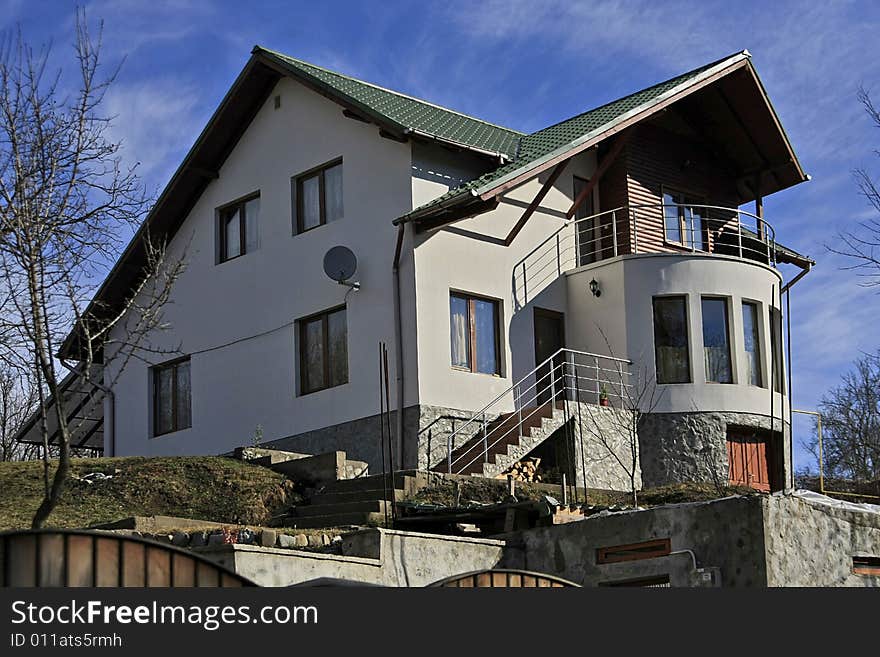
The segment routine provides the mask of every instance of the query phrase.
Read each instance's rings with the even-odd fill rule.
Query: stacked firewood
[[[512,465],[508,470],[498,477],[506,479],[510,475],[515,481],[532,482],[542,482],[542,476],[539,471],[539,466],[542,459],[535,457],[521,460]]]

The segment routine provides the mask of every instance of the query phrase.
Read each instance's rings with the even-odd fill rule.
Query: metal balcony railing
[[[675,204],[649,204],[622,207],[566,222],[515,265],[513,272],[514,297],[518,307],[522,307],[541,290],[564,272],[620,255],[658,253],[722,255],[776,266],[776,251],[775,232],[771,225],[752,213],[735,208],[707,205]]]
[[[460,425],[447,439],[446,473],[463,473],[475,464],[489,462],[489,458],[511,442],[519,441],[524,427],[533,422],[540,423],[540,418],[559,410],[567,416],[569,402],[575,402],[624,407],[631,398],[631,361],[621,358],[563,348],[544,361]]]

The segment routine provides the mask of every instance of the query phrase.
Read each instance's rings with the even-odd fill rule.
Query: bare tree
[[[577,399],[581,412],[577,417],[578,433],[583,446],[585,433],[591,438],[590,443],[596,446],[624,472],[629,482],[632,505],[638,506],[638,477],[640,470],[639,429],[643,416],[654,411],[662,399],[663,393],[659,392],[654,377],[650,374],[648,366],[640,366],[629,372],[622,368],[615,374],[610,375],[610,395],[606,384],[604,391],[609,398],[614,398],[608,403],[615,408],[614,412],[606,412],[601,408]],[[614,351],[604,331],[598,328],[605,342],[609,355],[614,356]],[[587,459],[587,455],[582,453],[581,460]],[[582,420],[585,415],[588,421]]]
[[[26,375],[19,375],[15,370],[1,369],[0,374],[0,461],[32,460],[39,457],[40,453],[37,446],[18,443],[15,439],[18,432],[36,409],[38,395],[35,387]]]
[[[878,215],[859,222],[857,230],[843,230],[838,232],[838,238],[842,246],[838,247],[826,247],[831,251],[852,259],[853,264],[843,269],[856,270],[864,280],[862,284],[868,287],[880,286],[880,188],[866,168],[856,168],[853,174],[862,194]],[[859,100],[875,127],[880,128],[880,110],[874,104],[869,94],[864,88],[860,88],[857,95]],[[875,154],[880,155],[880,150],[876,150]]]
[[[833,388],[823,397],[819,406],[822,424],[822,456],[824,475],[830,478],[838,478],[856,482],[871,482],[880,478],[880,351],[876,354],[864,356],[855,361],[853,369],[842,376],[840,385]],[[818,439],[816,435],[805,446],[818,460]]]
[[[0,284],[3,298],[0,335],[5,363],[32,374],[38,395],[39,424],[43,442],[45,495],[33,519],[33,528],[41,527],[59,501],[70,466],[70,439],[77,427],[66,417],[62,381],[65,365],[56,358],[59,347],[72,328],[76,339],[77,376],[95,386],[105,385],[103,369],[94,365],[100,360],[119,359],[112,370],[118,374],[131,357],[142,357],[152,331],[163,326],[161,311],[183,262],[169,262],[163,246],[154,246],[148,236],[144,240],[146,262],[139,285],[119,308],[88,303],[131,231],[136,227],[151,202],[134,170],[122,164],[119,143],[107,138],[111,118],[101,114],[102,101],[119,68],[105,72],[100,62],[102,24],[93,39],[83,12],[77,14],[73,63],[75,78],[47,74],[50,50],[46,46],[36,51],[24,42],[20,33],[7,35],[0,45]],[[57,438],[58,465],[51,475],[49,435],[50,413]]]

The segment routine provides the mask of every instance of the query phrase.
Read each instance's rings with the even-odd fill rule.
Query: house
[[[398,466],[494,476],[526,453],[538,453],[582,484],[626,488],[630,435],[641,453],[633,477],[647,487],[676,481],[725,479],[767,490],[790,486],[791,448],[781,298],[800,275],[785,280],[782,269],[808,270],[813,261],[781,245],[763,209],[763,197],[807,180],[746,50],[530,134],[496,125],[256,46],[250,59],[153,208],[141,229],[96,295],[93,308],[116,309],[139,282],[145,256],[140,237],[147,231],[168,241],[168,253],[187,262],[163,314],[170,328],[154,335],[152,342],[175,358],[146,353],[119,373],[112,346],[104,351],[103,411],[82,444],[101,442],[106,455],[170,455],[223,453],[256,440],[301,454],[340,450],[379,469],[380,342],[388,346],[395,457]],[[346,246],[357,258],[355,276],[343,286],[324,274],[323,257],[331,247]],[[81,355],[81,342],[71,333],[60,352],[73,362]]]

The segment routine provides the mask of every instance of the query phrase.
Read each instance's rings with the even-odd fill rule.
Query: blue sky
[[[876,291],[860,287],[856,275],[840,269],[846,262],[825,250],[837,230],[851,227],[872,212],[852,181],[852,168],[863,165],[880,177],[880,136],[855,99],[861,83],[880,101],[880,2],[814,1],[803,2],[590,0],[517,0],[480,2],[333,2],[169,0],[98,0],[84,3],[91,20],[104,19],[105,62],[125,62],[107,101],[128,160],[141,163],[141,172],[150,187],[159,189],[171,175],[246,60],[254,43],[520,130],[531,131],[731,53],[747,48],[803,164],[814,180],[765,199],[765,211],[780,241],[817,259],[818,266],[792,290],[794,406],[811,409],[857,355],[880,348],[880,299]],[[58,66],[69,56],[75,4],[61,0],[4,0],[0,28],[9,29],[20,23],[26,38],[34,44],[52,40]],[[796,463],[806,463],[804,454],[796,445]]]

